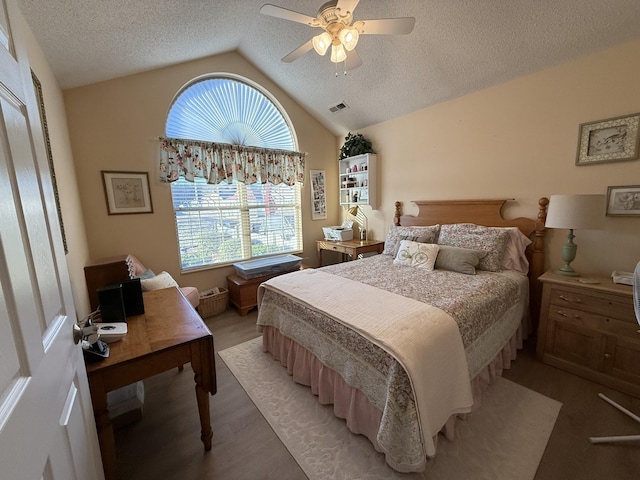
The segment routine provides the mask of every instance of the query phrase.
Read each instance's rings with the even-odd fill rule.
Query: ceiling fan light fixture
[[[315,36],[312,40],[312,44],[314,49],[319,55],[324,56],[332,42],[331,36],[327,32],[323,32],[322,34]]]
[[[338,43],[338,45],[332,45],[331,57],[331,61],[334,63],[338,63],[343,62],[346,58],[347,56],[344,47],[342,43]]]
[[[359,33],[356,28],[350,27],[345,27],[340,31],[339,38],[342,43],[347,51],[353,50],[356,46],[358,42],[359,37]]]
[[[322,33],[312,38],[284,57],[282,61],[289,64],[312,49],[321,56],[325,55],[329,47],[332,47],[331,60],[335,64],[344,62],[345,72],[358,67],[363,63],[355,49],[361,35],[405,35],[412,32],[415,24],[415,17],[383,18],[354,21],[353,12],[361,0],[322,0],[326,2],[320,7],[316,16],[312,17],[292,10],[267,3],[260,8],[260,13],[269,16],[279,18],[306,25],[310,27],[322,29]]]

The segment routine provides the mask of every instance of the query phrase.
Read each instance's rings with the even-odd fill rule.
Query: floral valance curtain
[[[304,175],[304,164],[306,153],[233,145],[163,137],[159,139],[160,143],[160,158],[159,173],[161,182],[172,182],[182,177],[191,182],[196,178],[204,178],[208,183],[217,184],[223,181],[230,183],[234,180],[248,184],[257,183],[288,184],[303,183]]]

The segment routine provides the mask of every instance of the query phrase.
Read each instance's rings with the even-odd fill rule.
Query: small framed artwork
[[[619,161],[634,160],[639,158],[640,140],[639,130],[640,124],[640,113],[593,122],[580,124],[579,137],[576,165],[586,165]]]
[[[109,215],[121,214],[152,213],[153,211],[151,200],[148,176],[148,172],[128,172],[102,171],[103,181],[108,210]]]
[[[630,186],[609,186],[607,192],[607,201],[606,216],[640,216],[640,185],[634,185]]]
[[[327,216],[325,185],[325,170],[310,170],[311,186],[312,216],[312,220],[326,219]]]

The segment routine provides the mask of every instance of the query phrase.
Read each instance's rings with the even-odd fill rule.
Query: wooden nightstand
[[[381,254],[384,248],[384,241],[364,240],[365,241],[356,240],[341,241],[325,240],[318,240],[317,245],[318,265],[322,267],[322,251],[325,250],[334,251],[342,254],[343,258],[346,254],[352,260],[365,253],[374,252]]]
[[[543,283],[543,288],[537,348],[537,358],[543,362],[640,398],[640,327],[637,323],[633,308],[632,287],[613,283],[612,278],[599,276],[567,277],[547,272],[538,279]],[[593,279],[600,283],[581,283],[581,279]]]

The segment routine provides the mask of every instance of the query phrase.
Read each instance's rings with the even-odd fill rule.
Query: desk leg
[[[209,397],[209,392],[213,395],[216,391],[215,367],[214,360],[213,341],[211,337],[207,337],[192,346],[192,358],[191,363],[194,371],[195,389],[201,426],[201,439],[204,445],[206,451],[211,450],[213,433],[211,427]]]
[[[318,247],[317,250],[318,263],[318,267],[322,267],[322,248]]]
[[[213,434],[211,426],[209,404],[209,394],[198,384],[198,377],[196,374],[196,387],[195,387],[201,426],[201,439],[204,445],[205,450],[208,451],[212,449],[212,440]]]
[[[93,378],[90,382],[90,388],[95,419],[103,466],[106,480],[115,480],[117,477],[117,464],[115,448],[115,440],[112,425],[109,416],[107,400],[107,393],[104,388],[101,378]]]

